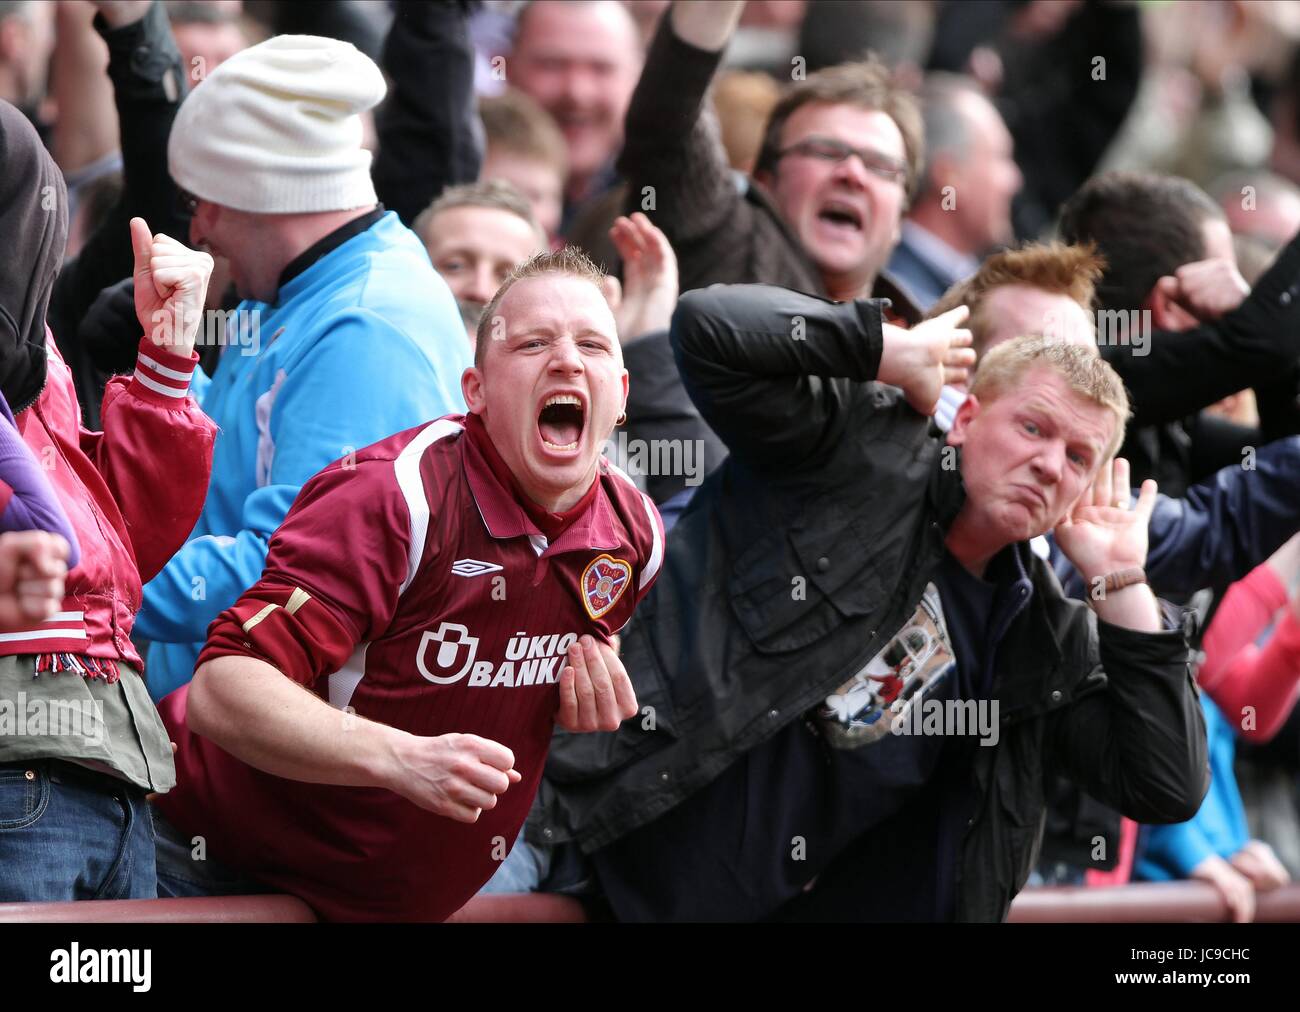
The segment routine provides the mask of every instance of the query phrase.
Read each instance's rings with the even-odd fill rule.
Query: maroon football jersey
[[[542,773],[558,705],[558,680],[568,646],[584,632],[606,641],[627,621],[656,576],[663,556],[663,528],[653,503],[602,458],[596,496],[552,544],[547,541],[493,471],[457,416],[397,434],[325,469],[306,485],[272,541],[263,578],[213,624],[199,663],[228,653],[258,657],[348,712],[422,736],[471,732],[509,747],[521,776],[474,825],[435,815],[389,790],[309,784],[276,777],[243,763],[185,727],[185,687],[165,699],[160,710],[176,744],[177,787],[158,801],[164,815],[183,831],[205,837],[211,856],[273,886],[300,896],[328,919],[443,919],[464,904],[494,873],[525,819]]]

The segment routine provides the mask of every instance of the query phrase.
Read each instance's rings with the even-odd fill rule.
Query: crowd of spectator
[[[1001,920],[1025,885],[1207,881],[1237,921],[1300,872],[1300,18],[1300,3],[954,0],[0,0],[0,214],[8,241],[0,281],[0,903],[291,892],[328,920],[443,920],[478,893],[559,892],[614,920]]]

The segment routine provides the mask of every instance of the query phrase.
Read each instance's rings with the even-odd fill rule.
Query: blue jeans
[[[153,825],[144,792],[129,783],[60,760],[40,759],[0,764],[0,902],[48,902],[93,899],[154,898],[156,890]]]
[[[268,889],[216,860],[208,857],[199,837],[188,837],[166,820],[160,812],[154,811],[156,851],[156,895],[162,898],[265,894]]]
[[[522,830],[512,849],[490,880],[480,889],[479,894],[513,894],[539,891],[541,882],[548,872],[550,864],[550,851],[535,847],[524,840]]]
[[[591,863],[575,844],[563,844],[552,847],[539,847],[528,843],[521,832],[512,850],[495,874],[479,891],[479,895],[543,892],[588,898],[599,894]]]

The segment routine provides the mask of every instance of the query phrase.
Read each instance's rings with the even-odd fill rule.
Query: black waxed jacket
[[[944,535],[965,501],[958,461],[926,419],[909,409],[896,389],[873,382],[882,352],[881,304],[867,300],[840,304],[768,286],[717,286],[683,295],[671,332],[684,383],[704,418],[731,450],[728,460],[705,482],[669,536],[660,579],[624,632],[622,654],[643,710],[615,733],[557,736],[527,836],[541,844],[575,841],[589,853],[643,826],[713,780],[736,759],[825,698],[886,644],[912,614],[944,552]],[[1194,814],[1209,784],[1204,728],[1181,631],[1141,633],[1099,622],[1086,605],[1066,598],[1047,564],[1018,548],[1033,589],[1000,643],[991,689],[1000,709],[999,745],[977,749],[970,773],[976,804],[966,831],[957,876],[957,919],[1000,920],[1029,874],[1042,826],[1046,773],[1063,772],[1133,818],[1149,823],[1181,822]]]

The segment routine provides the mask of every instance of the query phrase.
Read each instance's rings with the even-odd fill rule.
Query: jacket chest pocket
[[[1042,747],[1043,724],[1041,720],[1032,719],[1022,722],[1004,723],[999,727],[1000,742],[991,748],[998,750],[994,763],[992,791],[998,804],[1002,818],[1013,826],[1037,826],[1045,807]]]
[[[1033,720],[1019,725],[1001,728],[1005,739],[998,747],[1001,751],[997,758],[994,781],[995,804],[993,810],[1002,825],[1007,868],[1014,894],[1023,887],[1037,859],[1046,814],[1041,748],[1043,726],[1041,721]]]
[[[827,505],[789,527],[776,530],[744,551],[733,566],[728,587],[732,611],[758,652],[779,653],[799,649],[821,639],[848,620],[868,616],[880,607],[885,590],[881,576],[882,566],[867,561],[889,558],[876,524],[866,522],[872,505],[867,500],[852,511],[840,504]]]

